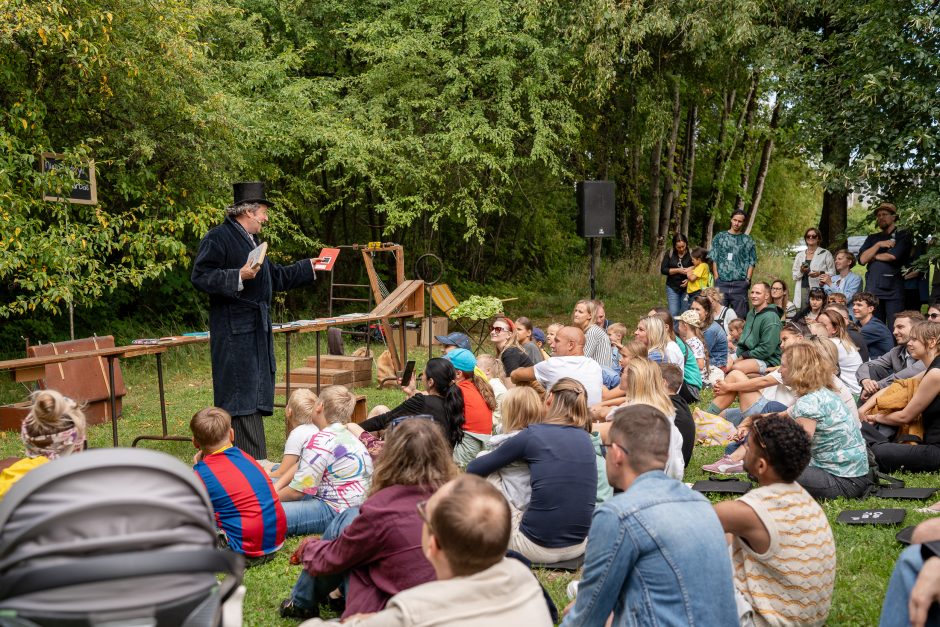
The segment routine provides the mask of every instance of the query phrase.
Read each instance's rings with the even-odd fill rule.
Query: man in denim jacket
[[[738,624],[729,554],[721,524],[706,498],[663,474],[668,454],[671,424],[660,411],[647,405],[632,405],[615,410],[605,446],[607,474],[611,485],[624,491],[596,508],[586,549],[583,575],[575,599],[562,623],[564,627],[604,625],[613,612],[613,626],[668,624],[717,626]]]

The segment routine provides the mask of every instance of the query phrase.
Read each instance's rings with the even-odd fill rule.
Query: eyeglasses
[[[929,313],[927,317],[931,320],[938,319],[940,319],[940,313]]]
[[[500,326],[493,325],[495,326],[491,326],[490,331],[492,333],[497,333],[497,334],[505,332],[509,332],[509,328]]]
[[[808,240],[810,239],[817,240],[819,239],[819,235],[809,233],[811,234],[805,234],[804,239]]]
[[[440,538],[436,536],[427,513],[427,508],[428,500],[422,500],[415,505],[419,516],[427,527],[430,534],[435,536],[437,539],[438,546],[440,547]]]
[[[784,289],[783,287],[779,286],[774,286],[770,289],[773,291],[783,291]]]
[[[762,449],[767,450],[766,445],[760,432],[757,425],[757,420],[751,426],[750,432],[754,435],[754,438],[759,445]]]
[[[626,448],[620,444],[615,442],[611,442],[609,443],[601,443],[600,446],[601,452],[604,457],[606,457],[608,449],[614,446],[619,447],[625,454],[629,454]]]

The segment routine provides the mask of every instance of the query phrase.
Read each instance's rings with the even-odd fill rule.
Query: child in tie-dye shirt
[[[313,421],[321,430],[308,441],[301,451],[298,468],[289,485],[278,492],[286,513],[288,535],[322,534],[331,521],[340,513],[350,507],[358,507],[365,498],[370,485],[373,468],[372,460],[365,446],[346,427],[354,408],[356,398],[343,386],[330,386],[322,390]]]

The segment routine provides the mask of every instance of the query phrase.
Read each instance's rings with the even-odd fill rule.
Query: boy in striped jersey
[[[726,533],[731,535],[731,548],[736,598],[742,625],[824,625],[830,608],[836,565],[835,545],[830,525],[821,507],[795,480],[809,463],[811,442],[802,427],[784,413],[761,415],[752,424],[744,469],[760,486],[736,500],[717,503],[715,509]]]
[[[268,475],[254,459],[232,444],[234,437],[230,415],[222,408],[208,407],[196,413],[190,423],[194,444],[199,451],[194,458],[194,469],[205,485],[212,503],[218,527],[224,536],[228,548],[246,557],[248,567],[268,561],[283,544],[287,527],[285,513]]]

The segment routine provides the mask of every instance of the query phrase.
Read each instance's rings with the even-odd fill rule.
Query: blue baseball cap
[[[537,327],[532,330],[532,338],[537,342],[545,342],[546,336],[543,330]]]
[[[470,350],[459,348],[447,353],[444,357],[452,363],[455,369],[464,372],[472,372],[476,366],[476,358]]]
[[[435,336],[435,339],[443,345],[455,346],[462,349],[471,350],[471,345],[469,337],[465,334],[460,332],[455,332],[445,336]]]

